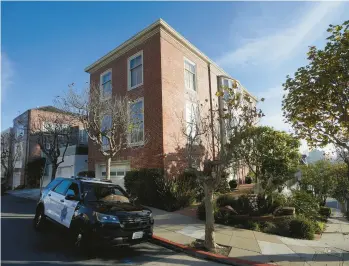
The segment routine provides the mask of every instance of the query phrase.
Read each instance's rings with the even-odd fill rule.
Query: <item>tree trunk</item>
[[[214,219],[213,198],[213,190],[212,186],[208,185],[209,184],[204,183],[205,201],[206,218],[205,229],[205,239],[204,244],[206,248],[210,251],[215,251],[216,247],[215,241],[214,226]]]
[[[111,157],[108,157],[106,163],[106,179],[109,180],[110,180],[110,171],[111,161]]]
[[[55,179],[58,166],[54,163],[52,163],[52,170],[51,177],[51,181]]]

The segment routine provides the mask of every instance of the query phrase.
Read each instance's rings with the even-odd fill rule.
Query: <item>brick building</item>
[[[212,105],[216,104],[217,97],[215,95],[220,86],[217,84],[231,84],[229,75],[187,40],[161,19],[155,22],[89,66],[84,70],[90,74],[90,84],[99,84],[104,93],[113,93],[113,95],[126,95],[133,100],[138,107],[143,109],[142,126],[142,133],[131,139],[132,148],[125,150],[111,161],[111,178],[117,182],[121,182],[127,170],[134,168],[163,168],[167,170],[180,168],[185,160],[183,160],[183,152],[186,142],[180,138],[181,132],[181,119],[186,120],[190,114],[190,107],[199,102],[204,102],[208,103],[206,110]],[[105,176],[105,163],[103,157],[91,141],[89,147],[89,170],[96,170],[96,176]],[[240,84],[239,86],[245,93],[249,94]],[[143,143],[145,135],[148,141]]]
[[[46,106],[30,109],[18,116],[13,121],[13,132],[18,140],[18,144],[20,147],[21,153],[20,158],[16,161],[13,175],[12,188],[14,188],[20,185],[28,185],[25,169],[27,163],[39,158],[45,157],[37,141],[37,137],[33,133],[39,130],[43,130],[43,123],[50,122],[50,119],[57,121],[57,117],[62,117],[59,120],[73,128],[73,133],[75,137],[71,137],[72,143],[69,145],[87,146],[87,136],[84,131],[82,126],[77,124],[63,114],[61,110],[51,106]],[[50,163],[48,162],[46,167],[50,168]]]

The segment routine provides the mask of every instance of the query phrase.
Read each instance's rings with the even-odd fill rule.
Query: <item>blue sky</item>
[[[250,91],[257,96],[266,98],[266,102],[261,106],[267,115],[263,122],[278,129],[289,130],[288,126],[283,123],[281,113],[282,85],[287,74],[293,74],[296,69],[306,63],[306,52],[309,45],[324,46],[328,24],[342,23],[346,19],[345,10],[349,10],[349,2],[126,2],[1,2],[1,27],[2,33],[1,56],[2,76],[1,85],[2,95],[1,104],[2,108],[1,123],[2,129],[11,126],[14,117],[30,108],[52,104],[53,98],[67,89],[67,85],[72,82],[82,86],[89,79],[83,68],[88,65],[133,35],[161,17],[174,28],[234,77],[238,79]]]

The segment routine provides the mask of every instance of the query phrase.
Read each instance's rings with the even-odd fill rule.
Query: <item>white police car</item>
[[[114,246],[127,245],[131,245],[146,241],[152,237],[154,220],[153,220],[151,210],[136,204],[119,185],[104,181],[100,181],[94,178],[66,178],[58,177],[48,184],[42,192],[36,208],[36,212],[33,223],[34,227],[37,231],[41,231],[49,221],[69,229],[75,246],[79,248],[93,247],[103,245]]]

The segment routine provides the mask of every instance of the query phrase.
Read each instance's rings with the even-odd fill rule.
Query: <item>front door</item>
[[[64,199],[63,207],[61,213],[62,214],[60,218],[61,218],[61,224],[68,228],[70,227],[71,221],[78,202],[77,200],[70,200]],[[78,184],[74,182],[73,182],[68,189],[66,193],[66,195],[73,195],[77,198],[78,198],[80,194]]]
[[[65,215],[64,207],[65,195],[68,189],[72,183],[72,181],[68,180],[63,180],[54,190],[50,192],[51,196],[50,195],[51,203],[52,219],[61,224],[63,224],[63,218],[64,220],[66,213]]]

